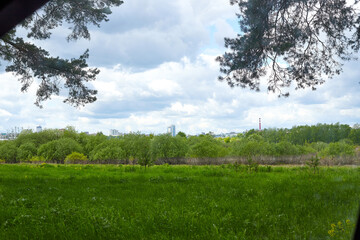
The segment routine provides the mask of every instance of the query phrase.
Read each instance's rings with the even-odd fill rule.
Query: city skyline
[[[20,134],[24,129],[24,131],[29,130],[35,133],[40,132],[43,130],[52,129],[63,130],[69,127],[74,128],[75,131],[79,133],[94,134],[101,133],[107,136],[120,136],[125,134],[136,133],[138,132],[142,134],[152,134],[156,135],[163,134],[171,134],[172,136],[176,136],[178,132],[182,132],[189,136],[196,136],[206,134],[210,134],[216,137],[226,137],[231,136],[229,137],[235,136],[240,133],[246,133],[247,131],[254,130],[262,131],[268,129],[290,129],[297,126],[307,126],[305,125],[296,125],[289,128],[284,127],[282,128],[263,128],[261,124],[261,119],[259,117],[258,128],[253,128],[247,129],[240,131],[216,132],[209,131],[194,133],[196,134],[190,134],[180,130],[176,130],[176,125],[171,125],[165,128],[164,127],[164,131],[155,133],[156,132],[146,132],[139,130],[138,131],[122,132],[116,129],[110,129],[106,132],[100,131],[91,132],[87,131],[79,131],[73,126],[67,126],[60,128],[43,128],[39,125],[34,128],[30,128],[16,127],[9,129],[6,131],[0,131],[1,136],[4,136],[5,134],[16,135]],[[352,128],[358,128],[360,124],[356,123],[353,125],[348,125]],[[346,123],[340,123],[334,124],[344,124]],[[323,124],[322,122],[317,124]],[[312,125],[307,125],[310,126]]]

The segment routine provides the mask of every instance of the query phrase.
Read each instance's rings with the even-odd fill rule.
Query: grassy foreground
[[[230,166],[156,166],[146,169],[137,166],[95,165],[10,165],[0,164],[0,239],[231,239],[350,239],[358,213],[360,194],[360,168],[341,167],[321,168],[319,174],[314,174],[304,167],[260,167],[258,172],[249,172],[243,167],[236,169]]]

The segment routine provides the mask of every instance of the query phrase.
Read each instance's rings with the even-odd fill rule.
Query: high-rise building
[[[120,135],[118,130],[114,129],[110,129],[110,136],[119,136]]]
[[[171,136],[175,137],[176,133],[175,132],[175,125],[172,125],[167,128],[167,133],[170,133],[171,135]]]
[[[38,133],[42,131],[42,127],[41,126],[37,126],[36,129],[37,134]]]

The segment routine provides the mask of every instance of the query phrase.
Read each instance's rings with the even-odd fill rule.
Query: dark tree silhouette
[[[0,58],[10,63],[6,67],[6,71],[11,72],[18,76],[22,86],[20,91],[27,91],[29,87],[35,79],[39,79],[39,86],[36,94],[37,98],[35,104],[40,107],[42,102],[51,98],[52,95],[58,95],[61,88],[64,87],[68,90],[68,97],[63,101],[75,106],[79,106],[96,101],[96,97],[97,91],[89,88],[86,83],[95,80],[100,71],[95,68],[89,68],[86,60],[89,56],[89,51],[87,50],[78,58],[68,59],[64,59],[57,57],[52,57],[50,53],[30,42],[26,42],[23,38],[17,36],[15,28],[3,36],[0,40]],[[52,0],[44,5],[41,9],[34,13],[23,21],[18,27],[22,27],[28,31],[27,38],[41,40],[50,38],[52,30],[64,23],[70,24],[71,33],[67,37],[68,42],[81,38],[90,39],[90,34],[88,28],[89,24],[99,27],[102,21],[108,21],[108,16],[111,12],[110,8],[121,5],[124,1],[118,0]]]
[[[270,72],[268,80],[268,91],[276,92],[281,96],[289,96],[288,92],[283,92],[283,87],[289,87],[293,81],[296,85],[296,89],[310,87],[315,90],[317,85],[324,83],[324,78],[333,76],[340,73],[342,69],[341,62],[353,59],[353,53],[358,52],[360,45],[360,17],[357,9],[359,0],[355,0],[353,4],[349,4],[347,0],[230,0],[230,4],[237,5],[241,11],[238,15],[241,34],[234,38],[225,38],[225,46],[230,50],[217,58],[220,63],[222,74],[219,79],[227,82],[231,87],[238,86],[259,91],[260,78]]]

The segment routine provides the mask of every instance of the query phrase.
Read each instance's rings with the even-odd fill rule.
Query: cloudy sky
[[[261,92],[255,92],[245,89],[228,87],[226,83],[218,81],[219,65],[214,59],[225,51],[223,44],[223,37],[234,37],[238,31],[235,6],[231,6],[228,0],[172,0],[131,0],[114,9],[109,22],[102,23],[101,28],[91,28],[91,40],[82,40],[68,43],[65,39],[69,32],[66,27],[56,29],[50,40],[35,42],[54,55],[69,58],[77,57],[89,47],[90,53],[89,65],[101,69],[97,81],[91,84],[99,91],[97,102],[78,109],[62,103],[63,96],[55,97],[44,103],[44,108],[40,109],[34,105],[36,87],[35,83],[27,93],[20,93],[20,85],[12,74],[3,72],[4,62],[0,72],[1,85],[0,94],[0,131],[5,132],[16,126],[34,129],[38,124],[45,128],[62,128],[66,126],[74,126],[78,131],[101,132],[108,134],[110,129],[117,129],[121,132],[138,131],[145,133],[164,133],[168,125],[175,124],[176,130],[192,134],[211,131],[217,133],[234,131],[238,132],[258,127],[258,119],[262,118],[262,128],[276,127],[280,128],[298,125],[338,122],[351,125],[360,122],[360,63],[355,61],[346,63],[342,74],[329,80],[316,91],[306,90],[290,90],[290,98],[279,98],[274,94],[266,92],[266,80],[263,81]]]

